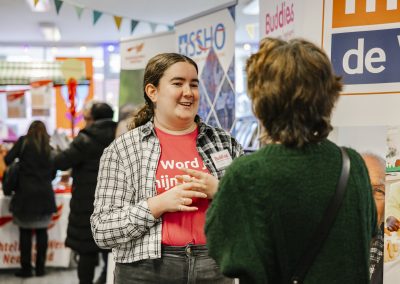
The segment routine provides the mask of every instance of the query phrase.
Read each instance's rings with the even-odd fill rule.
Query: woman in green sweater
[[[220,182],[218,191],[207,214],[206,233],[210,256],[215,258],[226,276],[240,278],[240,283],[289,283],[308,242],[320,221],[336,188],[342,168],[341,148],[326,139],[332,128],[330,121],[331,112],[342,88],[339,77],[334,74],[329,59],[321,49],[306,40],[295,39],[288,42],[277,39],[267,38],[261,41],[259,52],[251,56],[247,64],[248,88],[254,111],[263,128],[263,138],[267,145],[251,155],[235,159]],[[351,161],[350,174],[343,202],[329,234],[305,278],[304,283],[327,284],[331,283],[346,284],[369,283],[369,246],[376,227],[376,212],[367,170],[360,155],[352,149],[346,149]]]

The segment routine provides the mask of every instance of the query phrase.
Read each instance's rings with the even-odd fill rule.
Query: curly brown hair
[[[253,104],[253,111],[262,124],[265,133],[261,138],[265,143],[280,143],[286,146],[300,148],[306,144],[318,142],[326,138],[332,129],[330,118],[332,110],[342,88],[341,78],[335,75],[330,61],[324,51],[312,43],[303,39],[295,39],[288,41],[272,38],[265,38],[261,41],[259,51],[251,56],[248,60],[246,68],[248,81],[248,92]]]
[[[145,69],[143,83],[143,90],[145,90],[147,84],[151,84],[158,88],[160,80],[164,74],[167,69],[174,64],[180,62],[186,62],[193,65],[198,73],[198,68],[196,63],[190,58],[184,55],[176,53],[161,53],[151,58],[147,64]],[[147,95],[145,91],[144,92],[145,104],[138,112],[128,126],[128,129],[133,129],[142,125],[148,122],[154,115],[154,104]]]

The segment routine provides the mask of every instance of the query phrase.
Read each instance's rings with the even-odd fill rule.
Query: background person
[[[205,213],[216,190],[217,179],[224,175],[226,164],[243,153],[241,146],[222,129],[214,128],[201,122],[197,114],[199,104],[198,71],[196,63],[186,56],[174,53],[164,53],[151,58],[146,67],[144,77],[144,95],[146,104],[135,117],[133,129],[116,139],[105,151],[102,157],[96,192],[95,207],[91,220],[93,234],[97,243],[104,248],[112,248],[116,265],[114,275],[116,284],[139,283],[232,283],[233,279],[224,278],[214,260],[208,256],[204,231]],[[184,166],[202,171],[195,180],[174,177],[185,173],[180,170]],[[222,160],[217,162],[216,155]]]
[[[49,136],[47,132],[45,124],[41,121],[34,121],[30,125],[26,136],[20,137],[16,143],[10,150],[5,157],[5,164],[10,165],[17,157],[20,162],[20,168],[18,178],[18,187],[15,191],[12,197],[10,210],[13,216],[13,221],[19,228],[19,236],[21,259],[21,269],[14,274],[19,277],[28,277],[32,276],[31,254],[32,254],[32,236],[34,230],[36,237],[36,247],[37,249],[35,270],[36,276],[43,276],[45,273],[45,267],[48,239],[47,228],[51,220],[52,214],[56,212],[56,205],[55,198],[51,182],[55,175],[51,158],[51,148],[49,142]]]
[[[367,167],[370,179],[377,211],[377,224],[378,228],[376,236],[372,240],[370,251],[370,265],[369,267],[371,279],[371,283],[374,284],[383,283],[383,260],[384,238],[384,221],[385,199],[385,186],[386,164],[385,160],[376,154],[370,153],[363,153],[362,156]]]
[[[287,41],[265,37],[261,42],[259,51],[250,57],[247,64],[248,91],[253,105],[253,110],[264,130],[263,140],[268,144],[253,154],[240,158],[233,162],[220,182],[218,191],[207,213],[206,234],[210,256],[214,257],[226,276],[240,278],[240,283],[289,283],[296,267],[331,198],[335,193],[342,167],[341,150],[326,138],[331,130],[330,116],[342,86],[339,79],[333,72],[329,59],[320,48],[309,42],[299,39]],[[369,251],[371,239],[376,227],[376,212],[367,170],[361,156],[352,149],[346,149],[351,161],[350,174],[346,192],[335,222],[305,279],[305,283],[369,283]]]
[[[108,104],[100,102],[90,102],[84,106],[84,118],[87,124],[72,141],[69,148],[57,154],[55,158],[55,168],[62,170],[66,170],[72,167],[72,176],[73,180],[72,189],[72,195],[70,203],[70,212],[68,221],[67,238],[65,244],[79,254],[77,271],[80,284],[92,283],[95,269],[98,263],[98,254],[102,251],[103,258],[107,265],[107,251],[103,251],[97,246],[93,239],[90,227],[90,216],[93,211],[93,204],[100,159],[104,149],[114,140],[116,127],[116,123],[112,120],[114,112]],[[95,283],[105,283],[107,267],[105,265],[100,277]]]
[[[118,137],[129,130],[128,127],[130,124],[134,115],[136,114],[139,107],[132,104],[126,104],[120,108],[118,122],[115,136]]]

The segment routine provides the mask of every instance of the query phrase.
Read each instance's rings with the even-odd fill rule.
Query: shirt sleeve
[[[88,139],[81,131],[75,138],[71,143],[68,148],[61,152],[57,152],[54,157],[54,165],[56,169],[65,170],[69,169],[79,164],[84,160],[86,156],[86,152],[88,151],[88,147],[91,147],[84,141]]]
[[[24,137],[20,137],[17,141],[9,151],[4,158],[5,163],[8,167],[16,158],[19,158],[22,147],[23,141],[24,141]]]
[[[153,217],[150,211],[146,200],[141,201],[134,205],[135,195],[135,189],[128,188],[128,184],[124,166],[115,148],[115,143],[112,143],[104,152],[101,158],[97,182],[94,205],[94,211],[91,217],[91,226],[94,239],[100,248],[112,248],[120,244],[129,242],[140,237],[159,221]]]

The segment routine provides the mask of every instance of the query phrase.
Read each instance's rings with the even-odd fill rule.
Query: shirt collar
[[[153,134],[155,137],[154,126],[154,118],[153,118],[147,122],[147,123],[143,125],[141,131],[143,135],[143,138],[147,137]],[[207,130],[207,126],[198,115],[196,115],[195,120],[198,125],[199,132],[198,137],[199,137],[203,136],[206,132]]]

